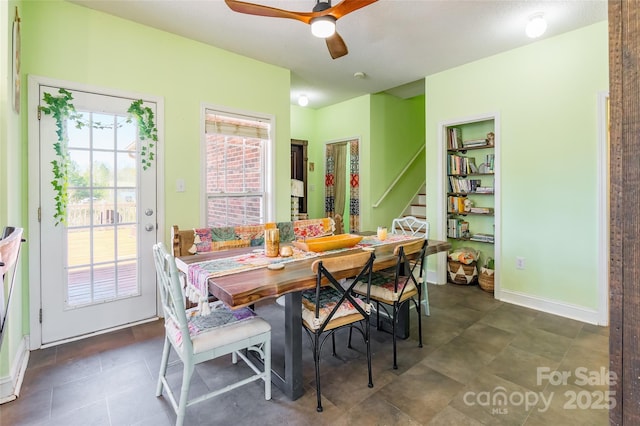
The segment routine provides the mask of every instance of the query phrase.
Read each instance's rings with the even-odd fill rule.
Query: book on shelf
[[[487,207],[471,207],[469,211],[469,212],[473,213],[484,214],[493,214],[494,210],[493,208]]]
[[[479,147],[482,146],[489,146],[487,140],[483,138],[482,139],[478,139],[464,140],[461,145],[465,148]]]
[[[478,173],[479,169],[475,163],[475,158],[471,157],[466,157],[453,154],[448,154],[448,174],[453,175],[466,175],[474,173]]]
[[[495,154],[487,154],[485,164],[486,162],[489,173],[493,173],[494,171]]]
[[[454,127],[450,127],[447,129],[448,137],[448,143],[449,149],[459,149],[463,147],[463,143],[460,129]]]
[[[477,233],[471,236],[470,240],[473,241],[481,242],[494,243],[494,235],[491,234]]]
[[[492,187],[483,187],[479,186],[475,188],[475,192],[477,193],[490,194],[494,193],[494,188]]]
[[[456,218],[449,218],[447,224],[447,238],[469,238],[469,222]]]
[[[493,187],[481,187],[481,179],[468,179],[463,177],[453,176],[449,176],[449,191],[447,192],[454,193],[468,194],[477,193],[482,193],[489,194],[493,193]]]
[[[453,196],[449,196],[448,199],[448,206],[447,211],[450,213],[464,213],[465,211],[464,205],[466,198],[466,197]]]

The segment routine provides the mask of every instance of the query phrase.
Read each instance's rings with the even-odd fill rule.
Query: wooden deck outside
[[[67,303],[70,307],[94,303],[100,303],[108,300],[136,295],[138,294],[137,254],[136,225],[112,225],[103,227],[93,227],[93,240],[90,228],[68,229],[68,278]],[[93,262],[91,256],[93,250]]]

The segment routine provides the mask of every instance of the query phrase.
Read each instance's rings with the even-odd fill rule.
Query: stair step
[[[418,219],[425,220],[426,220],[426,215],[411,215],[412,216]],[[409,215],[404,215],[404,217],[409,216],[411,216]]]
[[[424,216],[426,212],[426,206],[424,205],[416,205],[412,204],[408,210],[410,211],[405,211],[404,215],[410,215],[418,217],[419,216]]]

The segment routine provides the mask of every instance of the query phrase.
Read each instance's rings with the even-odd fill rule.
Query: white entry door
[[[144,171],[141,163],[137,121],[129,119],[128,109],[135,99],[69,90],[73,98],[71,102],[80,115],[79,119],[66,119],[63,130],[68,136],[68,187],[62,189],[67,199],[66,222],[56,224],[57,192],[52,183],[55,177],[52,162],[59,159],[54,147],[58,139],[56,120],[50,115],[40,113],[39,130],[40,162],[41,269],[41,325],[42,345],[95,332],[150,318],[156,316],[156,287],[152,248],[157,239],[156,198],[157,182],[155,159]],[[40,106],[49,106],[42,100],[46,93],[59,97],[59,88],[39,85]],[[142,106],[152,108],[156,117],[154,103],[146,103]]]

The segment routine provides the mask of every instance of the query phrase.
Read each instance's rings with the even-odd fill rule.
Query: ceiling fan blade
[[[367,6],[377,1],[378,0],[345,0],[340,3],[326,10],[325,12],[330,15],[338,19],[345,15],[363,7]]]
[[[348,52],[347,46],[341,36],[336,32],[333,35],[325,39],[330,54],[333,59],[336,59],[346,55]]]
[[[234,0],[225,0],[225,2],[229,8],[237,12],[253,15],[271,17],[294,19],[309,24],[311,19],[316,16],[324,14],[325,13],[317,13],[295,12],[257,4]]]

